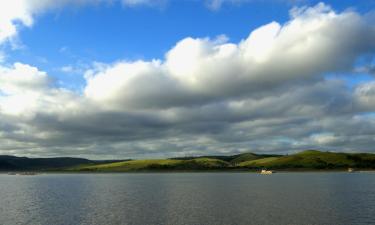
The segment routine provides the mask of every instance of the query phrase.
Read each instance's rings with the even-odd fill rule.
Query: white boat
[[[261,174],[268,174],[266,175],[270,174],[273,174],[275,172],[271,170],[262,169],[261,172]]]

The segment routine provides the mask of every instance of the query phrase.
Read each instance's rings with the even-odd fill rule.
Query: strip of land
[[[132,172],[187,171],[255,171],[263,169],[290,171],[337,170],[346,170],[350,168],[361,170],[375,170],[375,154],[365,153],[347,153],[325,152],[314,150],[307,150],[295,154],[287,155],[273,155],[249,153],[227,156],[206,156],[164,159],[132,160],[117,160],[97,161],[79,158],[32,158],[8,156],[0,156],[0,171],[42,171],[46,172],[50,171],[61,172]]]

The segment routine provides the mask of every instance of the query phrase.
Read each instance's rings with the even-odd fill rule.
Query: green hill
[[[95,165],[82,166],[71,168],[70,171],[86,171],[109,172],[147,171],[186,171],[209,170],[258,170],[263,168],[287,170],[304,169],[312,170],[319,169],[347,169],[348,167],[368,169],[375,169],[375,154],[359,153],[357,154],[343,153],[323,152],[315,150],[309,150],[290,155],[262,155],[251,153],[247,153],[230,156],[215,156],[166,159],[140,160],[133,160],[124,162],[110,163]]]
[[[269,155],[250,153],[246,153],[228,156],[208,156],[162,159],[127,160],[115,161],[98,161],[76,158],[32,158],[8,156],[0,156],[0,171],[59,171],[78,172],[82,171],[95,172],[121,172],[144,171],[201,171],[212,170],[216,171],[239,170],[243,171],[252,170],[259,170],[263,168],[278,170],[298,170],[302,169],[309,170],[326,170],[339,169],[343,170],[349,167],[361,169],[375,169],[375,154],[363,153],[345,153],[325,152],[314,150],[307,150],[295,154],[287,155]]]
[[[148,171],[153,170],[157,171],[164,170],[209,170],[220,169],[228,167],[229,163],[225,161],[217,159],[205,158],[196,158],[194,159],[185,160],[177,159],[163,159],[141,160],[134,160],[122,162],[113,163],[97,165],[82,166],[76,167],[69,169],[72,171],[92,171],[109,172],[107,171],[116,172],[142,171]]]
[[[215,159],[221,160],[232,164],[237,164],[246,161],[248,161],[263,158],[275,156],[281,156],[279,155],[269,155],[250,153],[243,153],[241,154],[225,156],[202,156],[192,157],[188,157],[170,158],[172,159],[187,160],[204,158]]]
[[[109,163],[120,161],[125,161],[123,160],[90,160],[82,158],[61,157],[51,158],[36,158],[20,157],[4,155],[0,155],[0,171],[45,171],[52,170],[56,171],[78,166],[81,165],[93,165]]]
[[[233,164],[239,164],[243,162],[255,160],[259,159],[272,157],[276,155],[263,155],[251,153],[242,153],[244,154],[236,155],[230,162]]]
[[[89,164],[94,162],[86,159],[78,158],[70,158],[66,157],[56,158],[29,158],[25,157],[5,156],[0,156],[0,171],[26,171],[39,170],[54,169],[58,169],[70,167],[83,164]]]
[[[360,168],[375,168],[375,154],[358,154],[342,153],[324,152],[313,150],[308,150],[296,154],[277,157],[264,158],[262,159],[248,161],[240,163],[239,167],[254,168],[259,168],[282,169],[294,169],[298,168],[309,169],[338,169],[351,167]]]

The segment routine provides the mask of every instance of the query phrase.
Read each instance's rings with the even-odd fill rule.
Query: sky
[[[6,0],[0,2],[0,155],[43,157],[69,156],[96,159],[139,158],[158,158],[184,156],[239,154],[245,152],[286,154],[308,149],[348,152],[375,152],[375,0],[334,0],[330,1],[300,0],[56,0]]]

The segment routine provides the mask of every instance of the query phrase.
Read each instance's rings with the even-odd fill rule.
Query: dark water
[[[280,173],[268,176],[248,173],[169,173],[165,174],[87,174],[61,175],[53,174],[33,176],[18,176],[0,175],[0,224],[5,225],[27,224],[60,225],[88,224],[93,225],[129,224],[152,225],[163,224],[180,225],[184,224],[199,225],[221,224],[225,225],[274,224],[341,224],[375,224],[375,173]]]

